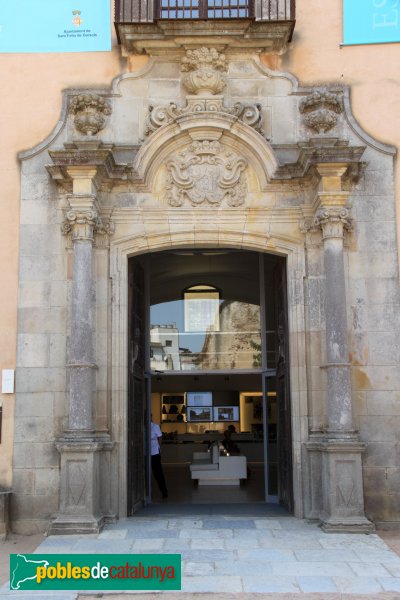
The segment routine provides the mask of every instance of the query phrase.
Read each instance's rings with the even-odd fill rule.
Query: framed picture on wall
[[[187,422],[212,422],[212,406],[209,407],[187,407]]]

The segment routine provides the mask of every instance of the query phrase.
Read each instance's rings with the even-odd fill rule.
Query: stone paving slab
[[[231,594],[219,593],[206,594],[198,593],[189,594],[185,593],[179,593],[178,599],[176,594],[166,593],[159,594],[149,593],[134,594],[80,595],[77,600],[97,600],[102,597],[105,600],[127,600],[130,598],[134,600],[234,600],[277,600],[277,593],[258,594],[252,593]],[[383,593],[371,595],[352,595],[337,593],[319,593],[303,594],[299,597],[298,593],[283,593],[279,595],[279,600],[312,600],[399,600],[399,595],[391,593]]]
[[[369,600],[375,597],[384,600],[400,600],[400,557],[394,552],[376,535],[325,534],[317,525],[290,517],[221,517],[217,518],[200,516],[163,518],[156,517],[124,519],[105,528],[101,534],[86,536],[52,536],[44,540],[35,553],[150,553],[156,555],[162,553],[178,553],[182,555],[182,592],[168,593],[137,592],[115,593],[80,593],[79,598],[88,600],[101,597],[107,600],[134,598],[167,600],[178,594],[180,600],[198,599],[205,600],[212,594],[212,600],[280,598],[279,600],[293,599],[338,600],[342,598]],[[57,600],[75,600],[77,593],[71,592],[42,594],[18,592],[19,600],[53,598]],[[16,595],[5,586],[0,589],[0,600],[14,600]]]

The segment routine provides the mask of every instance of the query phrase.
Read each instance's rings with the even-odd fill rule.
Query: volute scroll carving
[[[95,209],[72,209],[67,211],[65,219],[61,226],[61,228],[63,235],[67,235],[71,234],[73,241],[84,240],[93,242],[96,234],[103,238],[103,243],[115,232],[115,224],[109,219],[102,219],[100,217]]]
[[[262,135],[264,135],[263,124],[263,118],[260,104],[252,104],[236,103],[231,107],[224,106],[221,98],[198,98],[194,99],[189,99],[187,105],[182,108],[175,103],[171,103],[167,106],[150,106],[145,127],[145,136],[149,136],[163,126],[171,123],[180,116],[199,113],[200,112],[218,112],[234,116],[244,123],[250,126]]]
[[[351,231],[353,228],[353,219],[351,218],[349,209],[342,207],[335,208],[334,206],[329,208],[321,208],[318,210],[314,220],[314,226],[322,229],[322,235],[324,239],[331,238],[343,238],[345,231]]]
[[[187,150],[182,151],[167,163],[166,199],[169,205],[177,207],[181,206],[188,202],[193,206],[204,204],[219,206],[225,198],[230,207],[240,206],[245,202],[247,187],[243,174],[248,165],[246,160],[227,150],[218,140],[199,140],[192,143]]]

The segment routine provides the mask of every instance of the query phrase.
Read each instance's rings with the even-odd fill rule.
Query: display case
[[[186,393],[161,393],[161,420],[162,424],[167,423],[186,423],[187,419],[186,408]]]

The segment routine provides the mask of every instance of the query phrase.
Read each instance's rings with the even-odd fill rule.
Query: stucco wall
[[[107,87],[116,75],[144,64],[146,57],[128,61],[121,57],[114,35],[112,53],[63,54],[1,55],[3,90],[0,99],[0,113],[2,117],[2,134],[0,140],[0,176],[2,183],[2,198],[3,216],[0,239],[0,263],[3,276],[3,291],[0,309],[0,368],[14,368],[16,363],[16,350],[18,238],[20,191],[20,168],[16,153],[42,141],[56,124],[60,114],[62,89],[72,87]],[[322,3],[318,0],[297,0],[297,23],[291,48],[283,56],[265,57],[265,64],[274,69],[292,72],[304,85],[328,82],[351,85],[353,112],[363,128],[373,136],[387,143],[398,144],[398,133],[400,129],[400,106],[397,100],[399,87],[398,68],[398,44],[375,45],[341,48],[341,0],[332,0],[328,3]],[[0,484],[10,484],[14,396],[2,396],[3,410],[3,433],[0,457]],[[396,192],[399,197],[399,167],[397,163]],[[398,404],[398,398],[394,403],[394,412]]]

